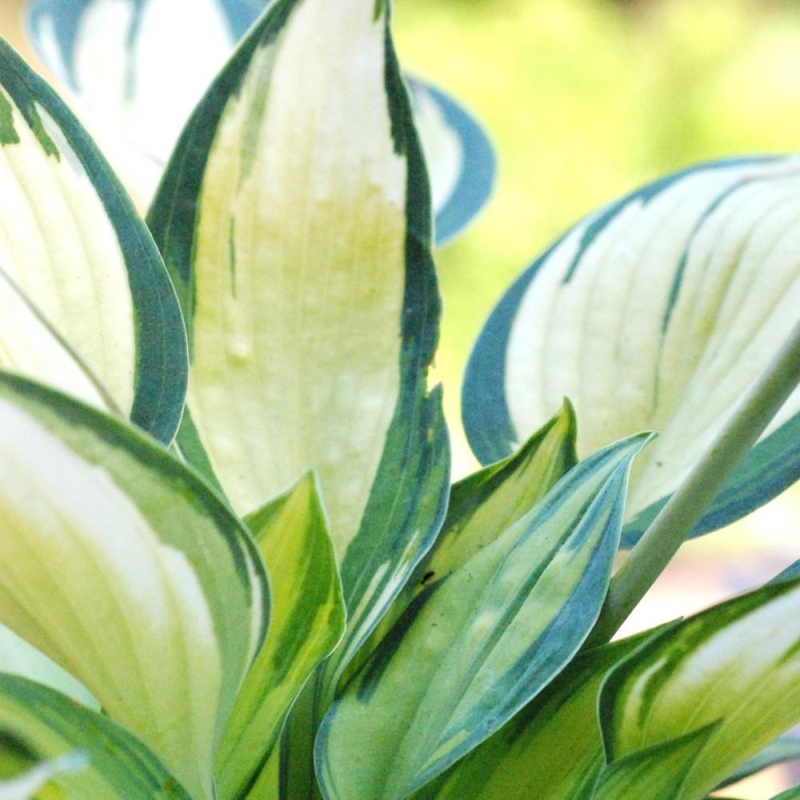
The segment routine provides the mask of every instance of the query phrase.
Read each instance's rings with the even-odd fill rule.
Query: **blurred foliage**
[[[482,120],[496,144],[500,161],[498,184],[489,208],[465,236],[439,254],[438,260],[446,309],[438,364],[451,420],[457,418],[460,381],[467,355],[481,324],[507,284],[551,240],[583,214],[650,179],[691,163],[740,153],[796,151],[800,146],[800,3],[729,0],[641,0],[632,3],[609,0],[396,0],[395,17],[399,54],[404,64],[452,93]],[[457,444],[457,470],[462,473],[471,462],[460,439]]]

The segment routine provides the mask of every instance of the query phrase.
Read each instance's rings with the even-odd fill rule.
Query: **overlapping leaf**
[[[0,44],[0,262],[0,291],[7,311],[0,334],[0,362],[2,366],[45,381],[104,408],[115,407],[158,438],[168,442],[176,430],[182,412],[187,370],[186,340],[182,320],[170,279],[148,232],[118,182],[91,140],[57,96],[26,66],[7,44]]]
[[[257,4],[241,0],[194,0],[190,3],[157,0],[31,0],[28,23],[37,49],[64,87],[74,91],[74,99],[91,114],[92,129],[98,131],[105,149],[119,156],[113,161],[144,206],[151,200],[163,167],[189,114],[244,32],[257,19]],[[437,243],[451,240],[483,207],[491,191],[495,169],[494,155],[485,133],[469,115],[441,91],[414,80],[412,87],[415,111],[425,153],[431,169]],[[183,35],[187,17],[191,17],[191,36]]]
[[[224,798],[265,797],[264,785],[269,779],[265,769],[279,736],[286,715],[298,693],[315,667],[331,652],[343,633],[345,622],[345,610],[333,551],[313,476],[308,474],[288,493],[273,501],[247,520],[270,569],[272,597],[271,623],[267,639],[256,659],[238,695],[218,756],[217,791]]]
[[[488,138],[477,122],[449,97],[440,90],[415,79],[409,79],[416,125],[420,135],[431,180],[433,209],[435,213],[435,238],[438,246],[449,242],[478,214],[492,191],[496,167],[494,153]]]
[[[0,624],[0,672],[24,677],[54,689],[95,710],[100,710],[100,705],[87,689],[77,680],[57,664],[5,626]]]
[[[191,800],[190,796],[164,767],[157,757],[128,732],[102,715],[81,707],[58,693],[19,677],[0,675],[0,728],[12,737],[11,742],[0,736],[0,762],[16,761],[21,769],[29,769],[38,762],[43,762],[21,779],[33,783],[50,780],[55,784],[56,796],[69,800]],[[6,799],[0,780],[0,798]]]
[[[776,584],[710,609],[661,635],[609,675],[600,700],[606,753],[611,764],[625,756],[670,743],[710,725],[715,725],[686,776],[677,800],[698,800],[784,731],[800,720],[800,634],[795,623],[800,609],[800,583],[796,580]]]
[[[619,437],[643,428],[657,430],[661,436],[634,469],[630,496],[628,540],[633,541],[708,446],[739,399],[787,337],[795,323],[800,302],[800,262],[795,258],[800,210],[800,160],[778,157],[714,163],[665,178],[594,214],[574,227],[523,274],[494,311],[472,355],[464,390],[465,422],[474,450],[483,461],[504,455],[551,414],[565,394],[572,400],[581,423],[577,448],[582,455]],[[740,467],[696,531],[701,532],[723,525],[761,504],[800,477],[800,392],[796,392]]]
[[[592,800],[618,800],[629,797],[639,800],[678,800],[682,797],[685,778],[697,761],[704,746],[713,734],[714,724],[650,748],[634,752],[615,761],[602,772],[594,789]]]
[[[601,685],[610,669],[643,645],[653,633],[646,633],[578,655],[548,687],[507,722],[499,731],[440,776],[410,796],[414,800],[528,800],[533,796],[540,800],[584,800],[588,797],[604,764],[603,747],[597,712],[597,703]]]
[[[348,607],[349,629],[339,658],[347,658],[369,632],[435,536],[448,487],[449,454],[439,391],[427,392],[427,371],[437,339],[440,305],[430,253],[430,207],[423,162],[388,30],[387,7],[363,0],[332,4],[319,0],[288,0],[270,5],[203,100],[185,130],[148,219],[178,287],[190,335],[191,380],[179,443],[184,454],[219,483],[237,510],[246,514],[288,487],[309,468],[317,471]]]
[[[262,639],[268,602],[265,572],[253,541],[227,507],[192,473],[135,430],[21,378],[2,377],[0,387],[0,619],[85,684],[112,718],[125,725],[149,745],[197,798],[210,797],[214,748],[244,672]]]
[[[364,797],[400,798],[429,781],[499,728],[559,673],[581,644],[599,612],[618,545],[628,468],[645,440],[641,435],[602,450],[578,465],[528,513],[492,537],[454,572],[428,583],[328,712],[317,741],[317,773],[328,800],[348,800]],[[363,759],[362,742],[370,741],[371,758]]]
[[[575,464],[575,418],[568,403],[548,424],[534,434],[524,446],[513,455],[458,482],[452,488],[446,518],[439,535],[373,633],[370,641],[361,648],[349,668],[351,672],[363,662],[400,617],[411,602],[430,582],[442,580],[465,563],[496,536],[527,513]]]

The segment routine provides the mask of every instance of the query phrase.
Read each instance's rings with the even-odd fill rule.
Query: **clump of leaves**
[[[335,800],[702,799],[719,784],[800,751],[796,739],[777,737],[800,720],[800,579],[795,568],[759,589],[683,621],[608,644],[614,631],[684,539],[713,529],[767,500],[799,477],[800,264],[796,257],[798,162],[792,158],[747,159],[698,167],[647,187],[583,220],[533,264],[502,300],[476,346],[464,387],[467,431],[485,468],[452,486],[440,388],[428,386],[441,312],[431,251],[432,214],[428,175],[409,96],[392,46],[388,4],[369,0],[274,0],[259,16],[194,110],[178,139],[144,221],[89,136],[55,94],[6,44],[0,50],[0,286],[4,302],[0,406],[0,619],[6,626],[0,658],[0,777],[33,769],[31,787],[50,777],[41,797]],[[633,548],[620,571],[612,573],[621,543]],[[96,6],[78,3],[72,21]]]

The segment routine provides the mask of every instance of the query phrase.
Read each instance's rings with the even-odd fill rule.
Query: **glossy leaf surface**
[[[644,643],[650,636],[645,634],[579,654],[543,692],[525,706],[496,733],[440,776],[411,795],[414,800],[529,800],[533,795],[539,800],[583,800],[590,796],[598,775],[604,765],[603,747],[597,712],[597,705],[601,684],[610,670]]]
[[[795,258],[800,210],[800,161],[776,157],[714,163],[664,178],[591,215],[567,232],[517,280],[490,317],[471,358],[464,390],[464,419],[473,448],[482,461],[504,456],[556,409],[565,395],[573,401],[580,424],[577,449],[582,456],[619,437],[644,428],[661,434],[632,473],[627,542],[634,541],[707,447],[738,401],[790,334],[800,306],[800,263]],[[726,524],[765,502],[800,477],[800,392],[795,393],[733,476],[696,530],[697,534]]]
[[[539,431],[515,454],[456,483],[452,488],[445,521],[437,538],[383,618],[368,643],[359,651],[357,660],[360,664],[397,621],[411,602],[432,582],[441,581],[464,564],[480,550],[492,542],[495,537],[527,513],[576,463],[574,448],[576,428],[574,416],[570,407],[566,406],[553,419]]]

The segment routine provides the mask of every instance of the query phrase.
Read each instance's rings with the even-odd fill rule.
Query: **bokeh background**
[[[445,309],[441,345],[437,358],[437,379],[443,382],[454,444],[456,477],[476,467],[460,431],[459,384],[471,346],[485,318],[509,282],[562,231],[586,213],[649,180],[693,163],[738,154],[800,151],[800,0],[394,0],[395,31],[399,55],[406,68],[441,86],[473,111],[490,133],[500,158],[496,190],[488,207],[467,233],[437,253]],[[763,583],[800,556],[800,488],[796,488],[736,525],[688,544],[631,619],[626,631],[674,618]],[[800,779],[798,767],[781,767],[723,792],[731,797],[766,800]],[[20,22],[24,0],[0,0],[0,28],[30,57]]]
[[[471,346],[482,324],[507,284],[551,241],[584,214],[647,181],[690,164],[742,153],[800,152],[800,2],[796,0],[400,0],[395,0],[395,30],[399,55],[405,67],[447,90],[479,117],[491,135],[500,159],[495,194],[483,214],[463,236],[440,251],[437,258],[445,311],[436,372],[443,383],[455,446],[457,475],[475,467],[460,430],[460,381]],[[800,557],[800,489],[796,488],[733,527],[688,544],[629,622],[627,631],[684,615],[762,583]],[[723,792],[733,797],[761,800],[800,780],[798,767],[781,767]]]

